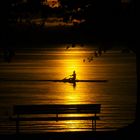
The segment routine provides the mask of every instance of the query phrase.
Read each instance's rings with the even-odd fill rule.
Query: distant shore
[[[60,26],[46,27],[48,26],[43,27],[36,25],[19,24],[15,25],[17,24],[10,26],[9,27],[7,31],[7,45],[22,46],[26,45],[30,45],[31,48],[33,44],[34,45],[49,44],[72,43],[83,43],[102,44],[106,45],[114,43],[113,44],[119,43],[120,44],[125,43],[119,39],[115,38],[112,37],[112,35],[108,35],[108,33],[103,33],[105,34],[96,31],[95,27],[90,25],[90,26],[85,25],[69,26]]]

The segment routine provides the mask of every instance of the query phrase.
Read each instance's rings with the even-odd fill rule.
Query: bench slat
[[[27,118],[23,117],[17,118],[11,118],[12,121],[57,121],[72,120],[100,120],[100,117],[98,116],[91,116],[89,117],[57,117],[59,118],[53,117],[39,117]]]
[[[98,104],[83,104],[79,105],[75,104],[69,105],[60,105],[56,104],[54,105],[15,105],[14,108],[14,114],[68,114],[72,113],[73,114],[82,113],[80,114],[84,113],[88,114],[93,113],[100,113],[100,106],[102,105]]]

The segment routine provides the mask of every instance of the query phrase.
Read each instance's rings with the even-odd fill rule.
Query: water
[[[102,54],[101,56],[95,57],[94,53],[97,47],[92,45],[86,45],[82,46],[78,44],[74,47],[72,47],[68,44],[61,44],[56,46],[55,45],[49,46],[51,48],[46,48],[45,46],[41,46],[38,48],[17,48],[15,52],[16,54],[11,63],[4,62],[2,58],[2,51],[0,54],[0,79],[4,79],[7,81],[0,81],[0,133],[15,133],[15,122],[9,121],[9,118],[12,114],[12,109],[13,105],[18,104],[75,104],[84,104],[97,103],[101,104],[101,120],[97,121],[97,131],[101,131],[112,130],[126,126],[134,121],[135,116],[136,94],[136,72],[135,55],[133,52],[127,53],[121,53],[121,48],[114,48]],[[87,131],[91,130],[91,121],[84,121],[74,121],[52,122],[26,122],[22,123],[22,131],[30,132],[59,131]],[[40,81],[43,80],[53,80],[62,79],[66,77],[71,74],[75,70],[77,75],[77,79],[83,80],[102,79],[109,81],[104,83],[88,82],[79,82],[74,85],[72,83],[54,82]]]

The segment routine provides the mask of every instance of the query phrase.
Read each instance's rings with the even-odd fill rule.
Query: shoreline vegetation
[[[111,33],[113,31],[109,31],[107,28],[104,32],[103,30],[98,31],[94,25],[95,24],[90,24],[84,23],[70,26],[66,24],[67,25],[47,26],[42,26],[35,24],[15,23],[17,24],[11,24],[7,30],[7,41],[6,42],[8,47],[17,46],[25,46],[35,47],[40,45],[51,44],[64,44],[62,43],[71,44],[98,44],[102,46],[107,46],[111,47],[113,45],[119,44],[123,45],[127,45],[127,41],[124,39],[122,39],[120,35]],[[99,26],[98,29],[100,28]]]

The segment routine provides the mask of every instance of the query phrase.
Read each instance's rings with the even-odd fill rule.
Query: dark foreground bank
[[[140,138],[139,134],[139,130],[138,126],[134,125],[124,128],[117,130],[119,131],[114,131],[92,132],[50,132],[46,133],[26,134],[18,134],[20,135],[15,134],[3,135],[5,134],[1,135],[0,134],[0,138],[1,140],[6,139],[10,139],[14,140],[16,139],[18,140],[27,139],[25,140],[30,139],[35,140],[33,139],[46,140],[127,140],[129,139],[134,140],[138,140]]]

